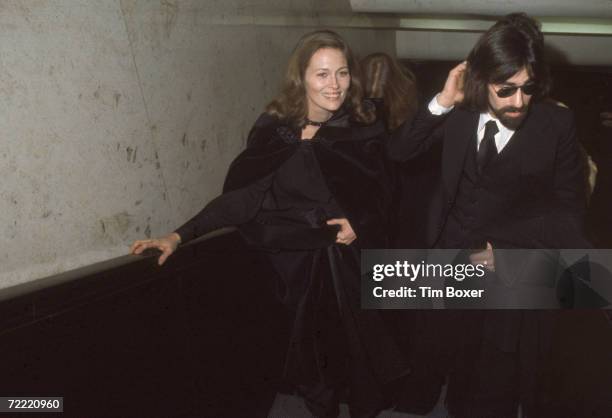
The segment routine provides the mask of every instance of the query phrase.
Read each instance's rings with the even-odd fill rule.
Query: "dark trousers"
[[[447,404],[450,412],[454,418],[516,418],[520,396],[519,389],[520,370],[518,364],[518,352],[504,352],[492,344],[484,342],[480,344],[468,344],[460,349],[455,367],[450,371],[447,398]]]

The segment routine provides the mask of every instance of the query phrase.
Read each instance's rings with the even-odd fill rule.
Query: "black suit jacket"
[[[585,195],[582,163],[576,138],[574,119],[570,110],[555,105],[544,103],[533,103],[523,124],[515,133],[502,152],[514,159],[512,180],[496,187],[513,189],[507,200],[508,210],[482,232],[488,240],[499,247],[545,248],[581,248],[590,246],[584,238],[583,221],[586,200]],[[454,204],[467,153],[476,148],[476,132],[480,113],[458,108],[443,116],[432,115],[425,107],[410,124],[406,124],[396,131],[388,145],[391,157],[399,161],[413,158],[428,150],[434,143],[443,142],[441,183],[434,199],[429,219],[428,238],[430,246],[437,241]]]

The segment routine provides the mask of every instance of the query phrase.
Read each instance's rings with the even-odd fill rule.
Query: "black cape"
[[[260,116],[249,134],[247,147],[231,165],[224,186],[224,195],[257,196],[262,192],[263,197],[251,199],[249,205],[257,202],[250,215],[240,221],[239,229],[250,244],[265,249],[280,278],[280,296],[294,317],[284,376],[300,388],[311,411],[318,415],[328,413],[342,388],[349,387],[349,407],[354,416],[373,414],[384,406],[384,394],[386,386],[409,373],[408,364],[379,311],[360,309],[360,248],[386,248],[389,244],[390,212],[393,196],[392,168],[386,157],[385,143],[387,136],[384,124],[379,122],[368,125],[354,121],[346,109],[342,108],[319,129],[313,140],[301,141],[299,128],[294,128],[267,114]],[[346,217],[357,235],[356,240],[349,246],[334,243],[337,229],[324,224],[331,217]],[[199,217],[210,216],[213,211],[207,207]],[[231,213],[230,208],[216,208],[219,213]],[[178,230],[185,235],[189,229],[188,224]],[[306,175],[311,179],[308,183],[301,182]]]

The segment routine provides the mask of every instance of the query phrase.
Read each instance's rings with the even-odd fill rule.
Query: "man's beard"
[[[514,131],[518,129],[522,124],[528,112],[528,106],[524,106],[520,108],[518,108],[511,106],[507,106],[497,109],[491,109],[496,118],[507,128]],[[507,114],[509,112],[521,112],[520,115],[512,117]]]

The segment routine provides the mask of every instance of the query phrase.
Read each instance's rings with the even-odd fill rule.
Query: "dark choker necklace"
[[[307,118],[305,118],[305,124],[304,128],[309,125],[319,127],[324,126],[322,125],[326,122],[321,122],[313,121]]]

